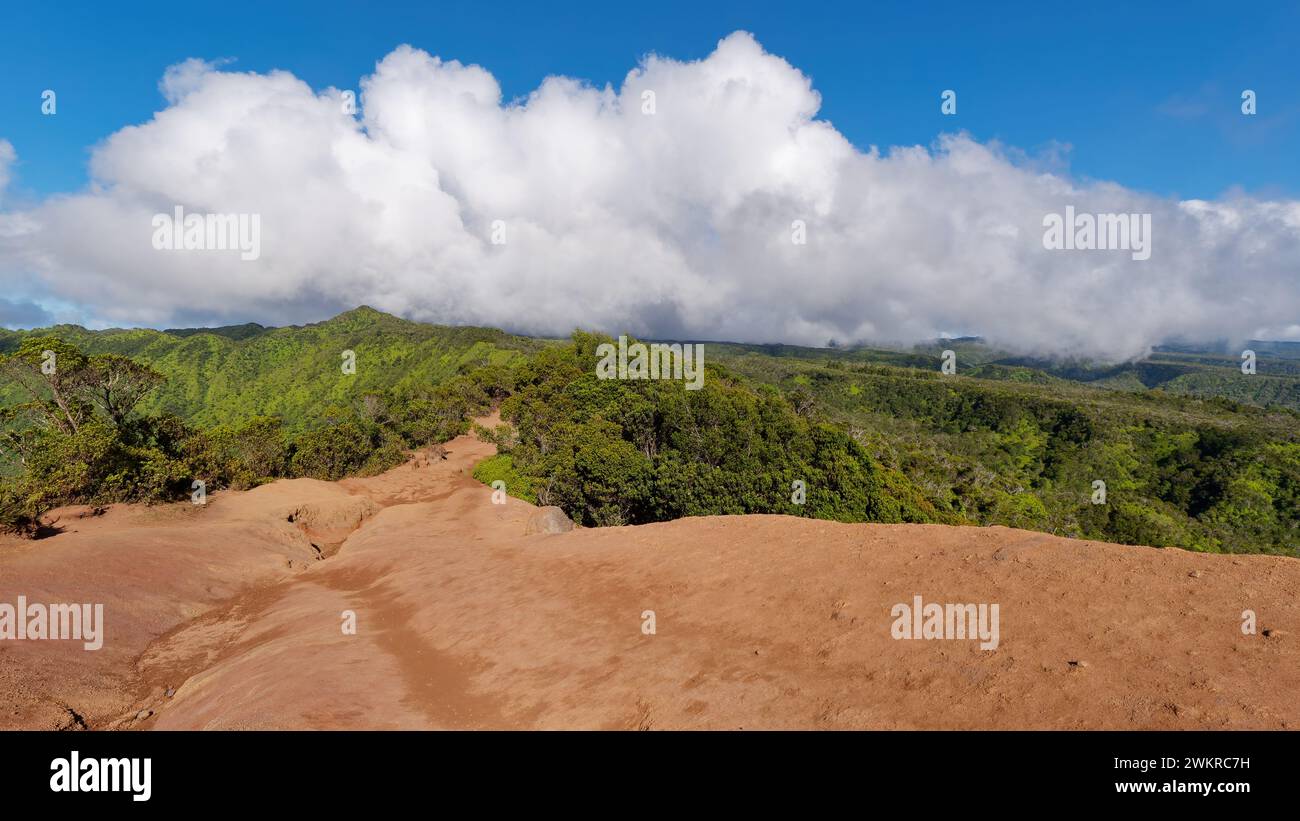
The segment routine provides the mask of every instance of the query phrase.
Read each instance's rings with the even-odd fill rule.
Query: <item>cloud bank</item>
[[[696,63],[649,56],[616,89],[550,76],[524,100],[506,101],[491,73],[403,45],[384,57],[361,83],[354,113],[340,89],[315,90],[288,73],[239,73],[193,59],[168,70],[159,84],[167,104],[149,123],[121,128],[93,151],[89,189],[0,215],[0,275],[115,324],[313,320],[362,303],[419,320],[490,325],[531,333],[564,334],[576,327],[653,336],[799,343],[917,341],[945,333],[974,333],[1021,351],[1120,359],[1142,354],[1160,341],[1283,337],[1300,329],[1300,203],[1232,196],[1216,201],[1178,201],[1039,169],[1013,152],[958,134],[941,135],[933,146],[859,150],[817,114],[821,100],[808,77],[740,31]],[[239,252],[154,250],[150,219],[179,205],[189,212],[260,214],[261,252],[257,261],[241,261]],[[1045,250],[1043,219],[1070,206],[1080,213],[1150,213],[1151,259],[1138,262],[1128,252]],[[795,220],[806,226],[806,244],[792,242]],[[0,183],[13,161],[0,150]]]

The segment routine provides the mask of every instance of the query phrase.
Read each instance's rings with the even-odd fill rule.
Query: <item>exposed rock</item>
[[[87,727],[84,717],[71,707],[66,705],[61,705],[65,715],[63,720],[56,729],[63,730],[85,730]]]
[[[554,534],[567,532],[573,530],[575,525],[562,509],[556,506],[547,506],[536,509],[529,517],[526,523],[524,531],[525,535],[542,534]]]

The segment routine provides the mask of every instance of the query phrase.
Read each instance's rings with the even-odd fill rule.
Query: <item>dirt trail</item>
[[[1004,528],[840,524],[779,516],[706,517],[638,527],[583,529],[560,535],[522,536],[531,507],[514,499],[501,506],[468,474],[493,446],[462,436],[447,445],[447,459],[416,460],[380,476],[335,484],[293,479],[245,493],[217,494],[206,508],[115,508],[104,516],[74,521],[66,533],[35,543],[0,542],[0,600],[104,601],[109,638],[97,653],[68,642],[0,642],[0,728],[75,725],[166,728],[457,728],[1011,727],[1122,728],[1300,727],[1300,561],[1286,558],[1215,556],[1078,541]],[[981,651],[976,640],[894,640],[891,608],[918,595],[928,602],[999,604],[998,649]],[[1260,633],[1243,635],[1241,616],[1254,610]],[[344,632],[345,610],[355,614],[356,634]],[[642,631],[653,610],[654,634]]]

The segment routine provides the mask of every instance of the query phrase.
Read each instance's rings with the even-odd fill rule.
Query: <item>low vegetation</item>
[[[516,368],[512,395],[501,404],[501,417],[510,424],[495,436],[501,455],[481,464],[476,475],[485,482],[501,479],[531,501],[562,506],[576,522],[589,525],[635,524],[695,515],[781,513],[853,522],[931,522],[941,518],[903,476],[878,464],[848,433],[802,410],[790,396],[769,387],[754,388],[720,368],[709,366],[702,390],[686,391],[680,381],[598,379],[595,374],[596,346],[609,339],[575,331],[571,344],[547,348]]]

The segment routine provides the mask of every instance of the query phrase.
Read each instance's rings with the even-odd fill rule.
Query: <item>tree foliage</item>
[[[659,521],[683,516],[752,513],[781,513],[849,521],[935,521],[935,511],[896,474],[887,481],[873,459],[843,431],[819,420],[804,396],[787,396],[771,388],[754,389],[721,369],[710,367],[701,390],[686,390],[681,380],[601,380],[595,375],[596,347],[607,338],[575,331],[570,344],[544,349],[517,368],[513,394],[501,404],[502,417],[514,427],[501,457],[538,502],[560,505],[578,522],[589,525],[615,525]],[[805,499],[795,502],[796,481],[803,484]],[[478,474],[501,473],[495,465]]]

